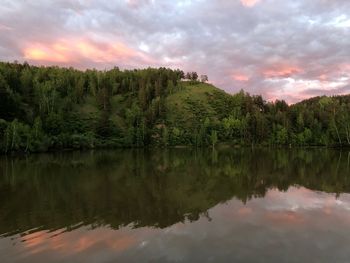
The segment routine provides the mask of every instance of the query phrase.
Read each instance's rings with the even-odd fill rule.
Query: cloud
[[[331,89],[313,88],[309,89],[305,89],[300,93],[308,97],[314,96],[318,96],[329,95],[327,96],[336,95],[341,95],[350,94],[350,85],[346,85],[342,86],[338,87],[340,88]]]
[[[38,62],[45,63],[47,62],[59,64],[73,64],[80,67],[84,67],[84,65],[80,65],[82,61],[89,61],[94,64],[103,64],[107,65],[112,64],[128,65],[132,62],[139,65],[140,64],[151,65],[155,62],[141,51],[131,49],[124,44],[120,42],[105,43],[92,41],[88,39],[79,39],[74,38],[70,39],[61,39],[51,43],[28,43],[23,50],[23,58],[31,62]]]
[[[260,2],[260,0],[240,0],[243,5],[247,7],[252,7],[256,5],[256,4]]]
[[[241,74],[235,74],[232,76],[234,80],[244,82],[249,81],[249,77],[247,75]]]
[[[307,97],[307,89],[321,89],[326,94],[338,94],[340,87],[349,85],[350,71],[350,29],[348,25],[350,9],[350,2],[343,0],[327,0],[316,2],[309,0],[295,0],[233,1],[187,0],[174,1],[168,0],[134,0],[106,1],[87,0],[77,1],[60,0],[52,2],[48,0],[26,1],[13,0],[4,2],[0,7],[0,60],[11,60],[28,61],[38,64],[58,64],[64,66],[75,66],[81,68],[110,68],[116,65],[122,68],[129,68],[153,66],[163,66],[197,71],[201,74],[207,74],[210,81],[229,92],[236,92],[243,88],[250,93],[263,95],[268,99],[286,99],[291,103]]]
[[[280,67],[274,66],[276,67],[264,70],[263,75],[267,78],[287,78],[292,76],[302,71],[300,68],[291,66],[278,66]]]

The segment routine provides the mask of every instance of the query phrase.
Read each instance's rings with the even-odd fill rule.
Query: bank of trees
[[[0,148],[2,152],[19,151],[43,151],[51,149],[72,148],[88,148],[108,146],[121,146],[140,147],[150,144],[151,138],[151,130],[158,120],[164,117],[165,111],[164,101],[169,91],[174,93],[179,82],[184,75],[183,71],[161,68],[157,69],[131,70],[122,71],[117,68],[107,71],[88,70],[83,72],[71,68],[67,69],[55,67],[37,67],[26,64],[10,63],[0,63]]]
[[[220,92],[212,94],[209,103],[216,110],[214,115],[201,116],[200,112],[196,115],[196,119],[203,119],[193,131],[201,137],[201,144],[212,145],[211,135],[213,131],[217,132],[218,141],[238,145],[260,145],[283,146],[317,146],[350,147],[350,96],[316,97],[293,105],[289,105],[284,101],[267,102],[260,96],[252,96],[242,91],[229,97],[223,96]]]
[[[81,71],[70,68],[48,67],[39,67],[16,63],[0,63],[0,152],[20,151],[31,152],[70,148],[129,147],[191,145],[196,146],[214,146],[218,143],[224,143],[244,145],[258,144],[271,145],[311,145],[344,146],[350,145],[350,96],[330,97],[318,97],[290,106],[283,101],[267,102],[260,96],[252,96],[242,91],[232,96],[218,91],[204,95],[209,99],[202,103],[189,100],[180,101],[184,108],[190,108],[194,117],[184,115],[180,112],[171,112],[178,115],[177,122],[168,118],[170,109],[168,103],[168,97],[181,92],[189,85],[200,88],[205,84],[199,84],[197,72],[191,72],[186,74],[182,71],[163,68],[155,69],[150,68],[141,70],[121,70],[117,67],[107,71],[89,70]],[[185,77],[191,81],[182,82]]]

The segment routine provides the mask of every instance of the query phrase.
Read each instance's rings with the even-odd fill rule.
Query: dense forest
[[[234,145],[309,146],[335,146],[339,147],[350,146],[350,96],[316,97],[290,106],[284,101],[267,102],[261,96],[251,95],[242,91],[231,96],[207,83],[207,76],[198,77],[196,72],[184,73],[183,71],[163,68],[156,69],[150,68],[139,70],[121,70],[117,68],[103,71],[93,70],[80,71],[72,68],[40,67],[16,63],[0,63],[0,152],[5,153],[16,151],[27,152],[40,152],[61,149],[82,149],[108,147],[137,147],[152,146],[156,147],[189,146],[199,147],[214,146],[219,143]]]

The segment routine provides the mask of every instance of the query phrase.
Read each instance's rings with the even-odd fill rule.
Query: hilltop
[[[106,71],[91,70],[81,71],[72,68],[46,67],[39,67],[16,63],[0,63],[0,152],[20,151],[31,152],[64,149],[68,148],[73,149],[111,147],[124,147],[215,146],[218,142],[233,145],[277,145],[300,146],[314,145],[333,146],[350,146],[350,96],[322,97],[315,97],[290,106],[284,101],[267,102],[260,96],[252,96],[244,91],[230,95],[210,84],[199,81],[196,72],[186,73],[182,71],[163,68],[151,68],[139,70],[121,70],[117,68]]]

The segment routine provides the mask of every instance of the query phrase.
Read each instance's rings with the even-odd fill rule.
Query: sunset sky
[[[32,64],[70,66],[82,69],[89,68],[108,69],[114,66],[122,68],[167,67],[189,70],[208,75],[210,82],[231,93],[244,89],[253,94],[262,94],[267,100],[284,99],[291,103],[312,96],[350,93],[350,0],[153,0],[75,0],[0,0],[0,61],[27,61]]]

